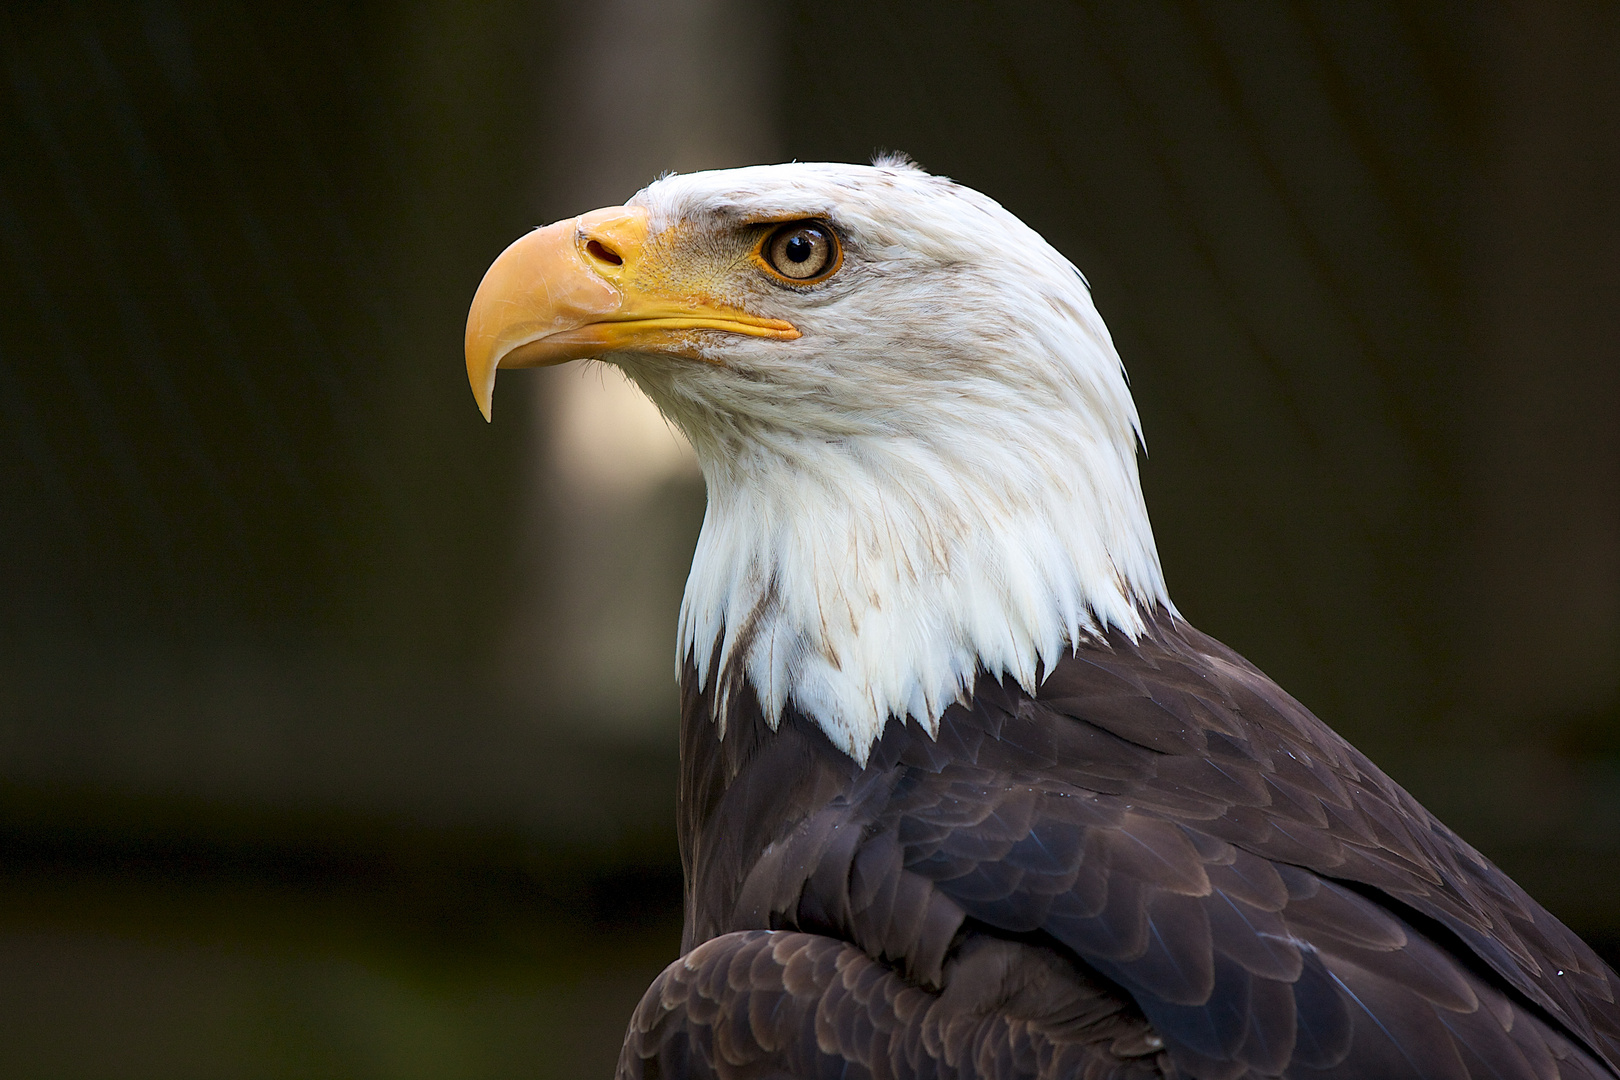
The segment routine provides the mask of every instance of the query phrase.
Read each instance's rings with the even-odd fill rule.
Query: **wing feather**
[[[638,1012],[625,1058],[731,1069],[725,1076],[1052,1076],[1159,1075],[1164,1069],[1212,1079],[1268,1076],[1482,1078],[1614,1077],[1620,1042],[1615,977],[1580,940],[1297,703],[1224,647],[1167,617],[1138,642],[1116,635],[1057,664],[1033,697],[1011,681],[981,678],[970,700],[946,710],[933,737],[913,722],[891,723],[863,769],[836,753],[804,718],[786,716],[774,745],[735,766],[806,792],[805,808],[743,865],[697,889],[692,924],[722,933],[667,970]],[[751,779],[738,805],[753,813],[771,780]],[[1082,1061],[1087,1071],[1053,1072],[1061,1063]],[[994,949],[1023,949],[1017,966]],[[725,797],[711,819],[725,829]]]

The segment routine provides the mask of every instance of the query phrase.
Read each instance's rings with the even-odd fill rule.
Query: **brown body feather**
[[[718,723],[714,681],[700,688],[689,664],[684,684],[680,834],[687,884],[684,956],[661,975],[638,1008],[620,1061],[620,1078],[921,1078],[1287,1077],[1541,1079],[1620,1076],[1620,981],[1578,938],[1344,741],[1234,652],[1163,613],[1139,641],[1115,634],[1062,660],[1031,696],[1010,682],[981,676],[969,702],[948,708],[933,739],[914,722],[891,722],[863,768],[831,745],[815,723],[791,712],[772,730],[745,684],[734,681]]]

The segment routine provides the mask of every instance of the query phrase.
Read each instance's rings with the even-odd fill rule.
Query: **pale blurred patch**
[[[682,590],[703,512],[703,487],[691,450],[633,385],[611,367],[592,363],[502,378],[500,394],[511,395],[527,382],[541,421],[527,488],[532,507],[525,564],[501,667],[502,693],[538,717],[591,734],[669,746],[675,738],[678,705],[674,682],[675,627]],[[781,160],[776,110],[777,32],[772,7],[742,0],[603,0],[570,8],[564,38],[578,43],[547,62],[541,96],[547,121],[537,129],[536,223],[622,202],[663,172],[727,167]]]
[[[567,368],[554,383],[552,401],[541,403],[550,426],[549,446],[558,478],[572,494],[586,499],[622,503],[638,500],[671,479],[695,479],[699,476],[696,458],[684,437],[664,419],[649,399],[616,368],[602,363]]]

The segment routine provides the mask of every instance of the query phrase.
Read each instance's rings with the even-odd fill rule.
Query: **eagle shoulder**
[[[1116,635],[1067,656],[1031,695],[1010,681],[980,677],[970,700],[946,711],[933,738],[913,722],[891,722],[863,768],[831,746],[817,726],[789,713],[773,731],[735,691],[720,739],[702,693],[691,695],[684,738],[683,851],[689,871],[688,949],[740,932],[784,933],[839,943],[930,1001],[960,1000],[963,960],[987,940],[1047,950],[1096,1006],[1141,1019],[1176,1067],[1195,1075],[1275,1075],[1291,1067],[1376,1070],[1368,1075],[1465,1076],[1487,1061],[1504,1076],[1612,1076],[1619,1028],[1612,974],[1584,944],[1317,719],[1239,657],[1175,619],[1161,618],[1139,639]]]

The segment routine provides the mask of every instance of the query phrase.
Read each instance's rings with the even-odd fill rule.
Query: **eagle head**
[[[663,177],[625,203],[545,226],[517,240],[492,264],[472,304],[465,344],[469,381],[487,418],[497,369],[596,359],[619,366],[693,444],[709,499],[681,610],[678,649],[701,681],[750,687],[770,724],[792,707],[819,724],[835,744],[862,763],[889,718],[913,717],[928,730],[979,674],[1010,675],[1029,690],[1063,652],[1111,627],[1136,635],[1153,607],[1170,608],[1138,478],[1139,422],[1120,361],[1081,272],[1030,228],[987,196],[897,159],[869,165],[795,163]]]

